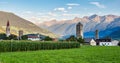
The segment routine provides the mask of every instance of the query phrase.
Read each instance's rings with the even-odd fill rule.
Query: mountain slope
[[[113,28],[120,27],[120,16],[112,15],[99,16],[95,14],[96,15],[86,16],[82,18],[79,18],[77,17],[72,20],[68,20],[64,21],[60,22],[62,21],[55,21],[53,25],[51,22],[51,21],[46,22],[49,23],[50,26],[45,25],[45,23],[40,23],[43,24],[44,24],[44,28],[48,29],[49,30],[54,33],[58,34],[62,36],[75,35],[76,34],[75,30],[76,32],[76,23],[81,22],[84,26],[84,37],[93,37],[94,36],[94,32],[96,29],[100,31],[100,35],[101,37],[107,35],[108,35],[116,30],[112,30]],[[110,31],[112,32],[109,32]]]
[[[24,34],[35,33],[39,33],[45,35],[45,36],[56,37],[56,35],[44,29],[39,27],[32,23],[16,15],[12,13],[0,11],[0,30],[1,34],[4,30],[5,33],[6,24],[9,19],[10,25],[11,33],[14,34],[18,35],[18,31],[21,30],[25,31],[24,32]]]

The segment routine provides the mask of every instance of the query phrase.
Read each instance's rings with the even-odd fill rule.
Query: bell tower
[[[76,37],[79,38],[83,38],[83,24],[82,24],[79,22],[76,26]]]

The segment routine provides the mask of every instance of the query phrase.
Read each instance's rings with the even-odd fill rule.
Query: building
[[[28,34],[27,37],[28,35],[28,40],[37,41],[42,40],[46,37],[45,36],[38,34]]]
[[[19,38],[21,41],[23,34],[23,30],[19,30],[18,32],[19,34]]]
[[[28,40],[37,41],[37,40],[41,40],[38,34],[28,34],[27,37],[28,35]]]
[[[83,25],[79,22],[76,26],[76,37],[79,38],[83,38]]]
[[[105,46],[112,46],[112,44],[111,39],[96,39],[96,45]]]
[[[6,30],[6,36],[9,37],[10,35],[10,26],[9,21],[7,21]]]
[[[53,38],[54,43],[55,42],[59,41],[58,38]]]
[[[94,39],[90,38],[84,38],[85,43],[93,46],[96,46],[96,41]]]
[[[99,39],[99,31],[97,29],[95,32],[95,39]]]
[[[118,46],[119,41],[115,40],[112,41],[112,46]]]

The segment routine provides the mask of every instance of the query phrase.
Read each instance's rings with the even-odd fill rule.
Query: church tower
[[[83,24],[82,24],[79,22],[76,26],[76,37],[79,38],[83,38]]]
[[[10,26],[9,21],[7,21],[6,30],[6,36],[9,37],[10,35]]]

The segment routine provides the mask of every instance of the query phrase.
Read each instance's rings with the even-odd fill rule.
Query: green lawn
[[[108,47],[102,46],[104,47],[96,46],[83,46],[80,48],[69,49],[53,50],[44,50],[36,51],[20,52],[14,52],[0,53],[0,63],[120,63],[120,47]]]

